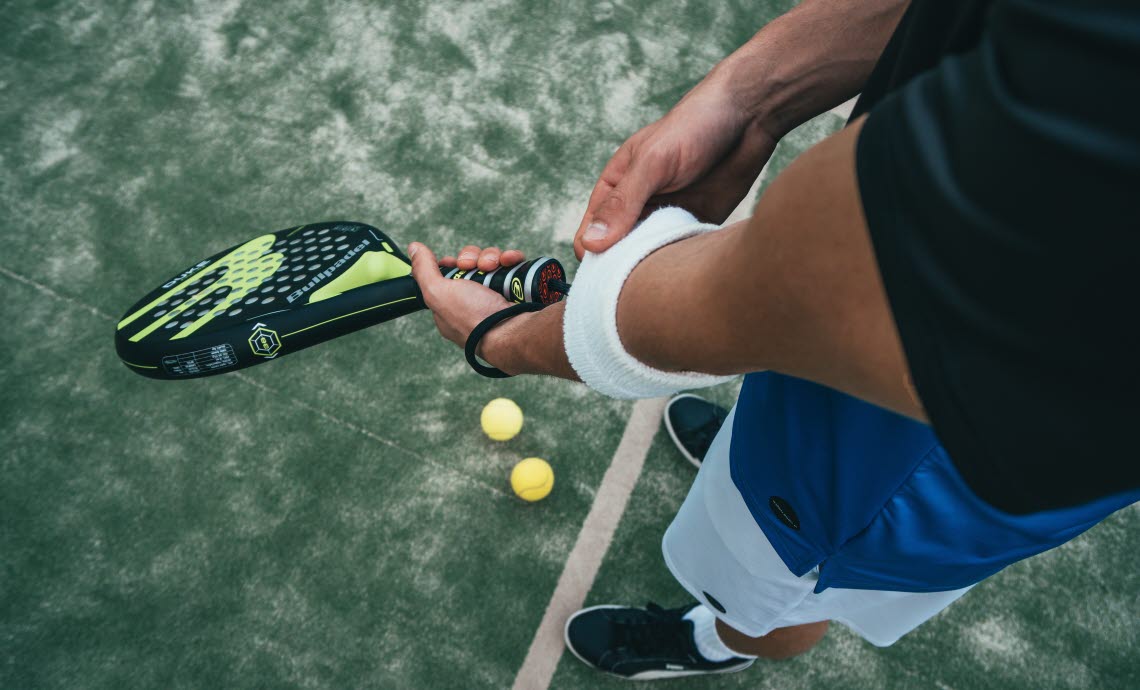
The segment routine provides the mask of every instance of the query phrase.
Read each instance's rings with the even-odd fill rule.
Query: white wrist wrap
[[[665,245],[701,233],[717,230],[719,226],[699,223],[694,216],[680,208],[668,207],[656,211],[615,245],[600,255],[587,252],[576,273],[571,292],[566,301],[563,324],[565,348],[571,365],[584,383],[607,396],[626,399],[661,397],[681,390],[711,386],[733,378],[689,372],[666,372],[649,367],[631,356],[622,345],[617,328],[616,317],[618,299],[624,284],[632,270],[649,254]]]

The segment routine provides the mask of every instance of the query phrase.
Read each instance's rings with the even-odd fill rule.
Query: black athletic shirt
[[[870,111],[857,147],[857,177],[876,255],[913,378],[934,429],[970,487],[991,505],[1014,514],[1073,505],[1140,486],[1140,169],[1140,2],[1101,2],[1097,0],[914,0],[866,85],[853,118]]]

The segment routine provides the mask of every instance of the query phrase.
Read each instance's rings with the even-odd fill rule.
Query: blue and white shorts
[[[829,588],[818,594],[813,592],[818,575],[814,570],[798,578],[789,570],[756,523],[730,475],[729,450],[735,407],[711,446],[691,490],[662,540],[664,560],[676,579],[699,601],[715,601],[723,610],[713,610],[717,617],[739,632],[757,638],[779,628],[827,620],[842,623],[874,645],[887,647],[962,596],[970,587],[950,591],[925,593]]]

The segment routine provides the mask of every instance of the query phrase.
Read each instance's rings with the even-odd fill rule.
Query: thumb
[[[629,233],[638,220],[647,201],[655,190],[649,173],[642,165],[630,170],[612,190],[594,207],[581,237],[583,249],[596,253],[603,252]]]
[[[422,292],[427,293],[430,287],[437,281],[444,281],[435,255],[427,246],[417,242],[412,242],[408,247],[408,255],[411,261],[412,276]]]

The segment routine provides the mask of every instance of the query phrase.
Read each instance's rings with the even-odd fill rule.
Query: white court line
[[[769,174],[770,166],[766,163],[745,196],[725,221],[723,225],[727,226],[751,217],[757,201],[758,194],[760,187],[766,179]]]
[[[566,620],[582,606],[592,585],[640,474],[648,451],[660,423],[666,399],[651,399],[635,403],[628,423],[569,556],[521,667],[513,683],[513,690],[545,690],[550,683],[564,648],[563,631]]]
[[[726,220],[724,225],[728,225],[752,217],[760,187],[770,174],[770,165],[766,163],[744,198]],[[828,111],[829,112],[844,119],[848,119],[859,97],[855,97]]]
[[[838,116],[845,120],[849,118],[855,106],[858,99],[858,95],[841,104],[831,109],[829,112]]]
[[[114,317],[93,306],[62,294],[44,284],[15,272],[0,265],[0,274],[40,291],[57,300],[87,311],[103,319],[111,321],[118,321]]]

